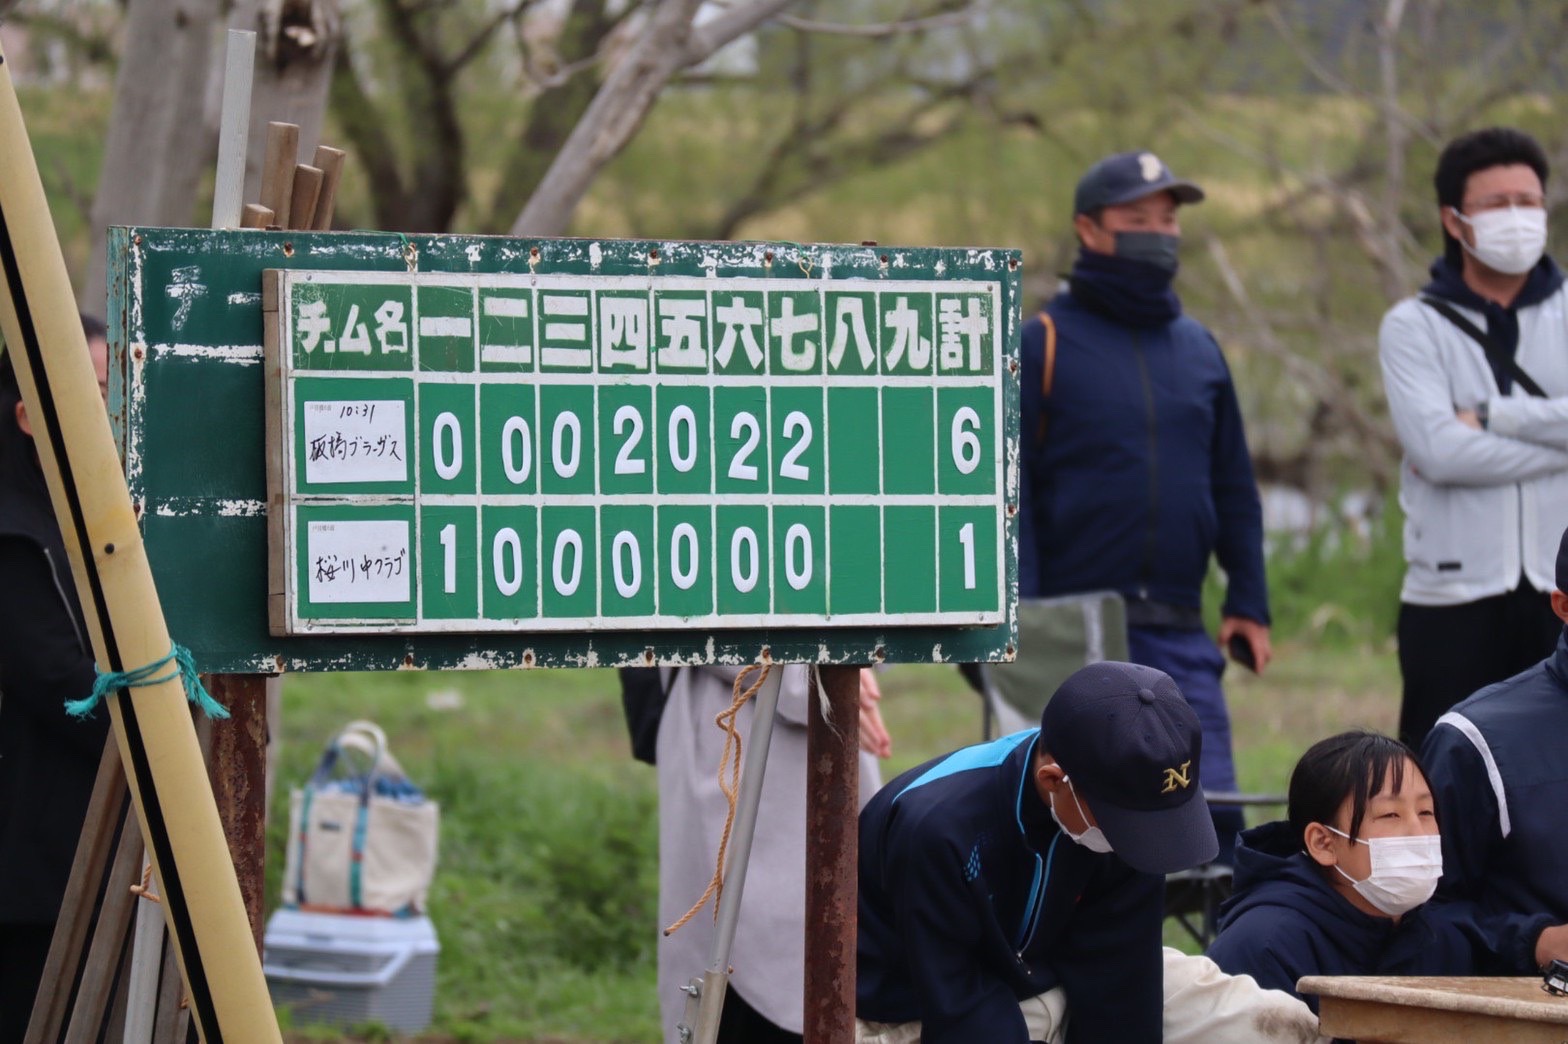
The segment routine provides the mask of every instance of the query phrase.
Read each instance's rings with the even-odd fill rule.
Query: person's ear
[[[1551,595],[1551,606],[1555,615],[1566,624],[1568,624],[1568,595],[1560,590],[1554,590]]]
[[[1468,241],[1467,234],[1468,228],[1464,221],[1460,219],[1455,208],[1443,205],[1440,209],[1440,218],[1443,228],[1453,237],[1463,243]]]
[[[1321,866],[1326,868],[1337,865],[1338,857],[1334,850],[1335,835],[1324,824],[1313,822],[1306,827],[1303,834],[1304,847],[1309,857]]]
[[[31,437],[33,433],[27,414],[25,403],[19,399],[15,406],[15,418],[18,428],[25,434]]]
[[[1062,786],[1065,772],[1060,765],[1053,760],[1042,759],[1037,765],[1034,772],[1036,783],[1042,793],[1054,793]]]
[[[1076,214],[1073,220],[1074,229],[1080,245],[1091,250],[1096,250],[1102,230],[1088,214]]]

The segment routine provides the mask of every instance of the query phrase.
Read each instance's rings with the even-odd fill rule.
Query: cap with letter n
[[[1199,783],[1202,732],[1200,722],[1171,677],[1155,668],[1108,660],[1079,669],[1059,686],[1042,713],[1040,745],[1060,764],[1118,856],[1134,869],[1160,875],[1212,861],[1218,851],[1217,837]]]
[[[1098,161],[1081,178],[1075,190],[1074,214],[1087,214],[1104,207],[1126,204],[1161,191],[1169,191],[1180,204],[1200,203],[1205,197],[1203,190],[1190,181],[1176,178],[1162,160],[1152,152],[1138,150],[1115,154]]]

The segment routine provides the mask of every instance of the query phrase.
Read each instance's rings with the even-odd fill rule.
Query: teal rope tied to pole
[[[202,684],[196,671],[190,650],[174,642],[168,655],[145,666],[124,672],[108,672],[98,671],[91,694],[83,699],[65,702],[67,715],[78,718],[88,716],[111,692],[124,688],[153,686],[177,678],[181,678],[188,701],[198,706],[211,719],[227,719],[230,715],[228,710],[211,697]],[[157,674],[172,661],[174,666],[166,674]]]

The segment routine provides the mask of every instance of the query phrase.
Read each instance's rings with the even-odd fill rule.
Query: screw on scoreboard
[[[572,274],[444,273],[268,270],[265,283],[271,628],[274,634],[634,630],[862,625],[983,626],[1004,623],[1007,606],[1004,386],[1007,327],[999,282],[972,280],[716,278]]]

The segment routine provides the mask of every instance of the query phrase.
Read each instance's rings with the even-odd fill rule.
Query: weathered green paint
[[[111,230],[110,340],[124,371],[113,394],[129,416],[119,435],[171,634],[193,650],[202,670],[231,673],[295,670],[607,665],[636,662],[749,662],[766,652],[773,660],[829,663],[982,661],[1010,658],[1016,635],[1018,257],[1015,251],[729,243],[660,243],[405,236],[375,233],[277,233],[118,228]],[[999,568],[1006,577],[1004,622],[994,627],[877,626],[616,632],[612,614],[588,632],[505,632],[272,636],[267,626],[268,496],[265,458],[261,283],[266,269],[371,272],[558,274],[703,278],[799,280],[802,294],[756,293],[753,305],[778,318],[819,299],[830,323],[840,295],[833,280],[973,280],[997,286],[1003,332],[1001,411],[1005,530],[999,563],[993,543],[975,542],[977,566]],[[968,609],[952,593],[959,558],[939,553],[943,535],[986,524],[986,509],[940,505],[942,495],[995,495],[995,467],[966,471],[920,447],[973,412],[983,427],[993,423],[994,397],[957,388],[837,386],[827,377],[826,393],[774,388],[816,422],[852,432],[867,452],[855,453],[849,440],[823,440],[811,462],[838,477],[819,496],[857,488],[875,494],[877,443],[886,450],[883,491],[929,499],[883,508],[883,546],[897,547],[908,567],[888,570],[883,580],[889,602],[932,612]],[[874,613],[876,604],[855,582],[875,583],[877,543],[866,533],[875,509],[864,504],[798,503],[776,494],[770,533],[767,506],[725,502],[723,468],[691,490],[719,495],[710,523],[720,541],[745,524],[768,534],[776,556],[786,553],[782,520],[805,527],[843,563],[830,586],[818,577],[774,606],[801,613]],[[659,506],[657,490],[680,485],[666,450],[650,464],[655,492],[629,487],[623,493],[647,496],[653,508],[624,503],[594,511],[552,502],[541,465],[538,507],[486,508],[454,503],[439,517],[488,542],[504,527],[527,539],[569,526],[644,527],[666,544],[681,512]],[[661,580],[659,605],[690,615],[768,611],[720,576],[711,589],[680,592]],[[467,580],[453,592],[416,590],[424,619],[468,619],[480,597]],[[653,396],[630,385],[624,394],[661,424],[691,386],[653,383]],[[717,451],[748,391],[733,385],[712,399],[711,433]],[[547,588],[518,591],[514,615],[581,611]],[[772,463],[785,446],[780,409],[762,434],[762,449]],[[909,321],[934,346],[940,295]],[[422,286],[418,306],[437,314],[452,303]],[[735,350],[722,373],[752,373],[746,351]],[[502,385],[481,384],[477,425],[487,424],[486,404]],[[481,323],[480,336],[521,337],[523,332]],[[486,544],[458,548],[463,562],[488,557]],[[472,366],[458,344],[439,367]],[[540,396],[540,414],[562,407],[553,397]],[[433,554],[428,524],[416,554]],[[885,370],[894,376],[911,363],[908,354]],[[584,569],[608,569],[590,554]]]

